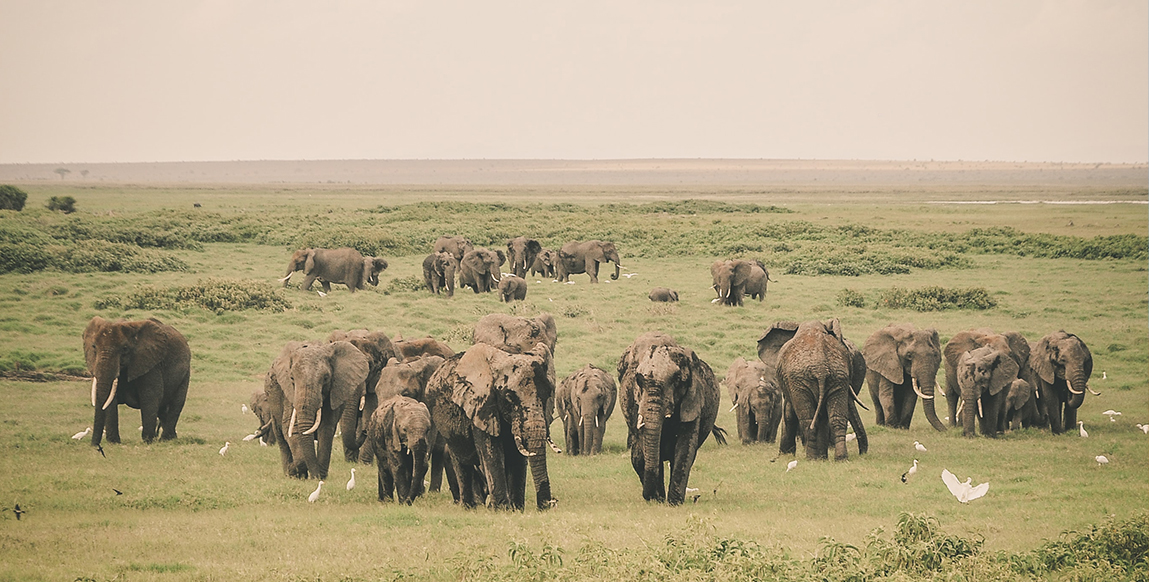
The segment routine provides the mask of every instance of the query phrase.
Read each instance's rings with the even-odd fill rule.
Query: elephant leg
[[[381,473],[383,480],[382,486],[383,488],[383,495],[380,500],[386,501],[395,500],[395,468],[392,467],[389,462],[384,462],[380,464],[387,468]]]
[[[952,393],[947,389],[945,394],[948,408],[950,423],[950,427],[959,427],[959,411],[957,407],[959,397],[959,393]]]
[[[1061,402],[1052,390],[1045,390],[1041,399],[1044,403],[1049,424],[1053,434],[1060,434],[1066,430],[1067,426],[1062,424],[1063,419],[1061,408]]]
[[[434,439],[430,449],[430,481],[428,491],[437,492],[441,490],[442,481],[444,469],[449,467],[450,460],[446,458],[445,441],[442,436],[438,436]]]
[[[859,450],[859,455],[863,455],[867,453],[868,449],[868,437],[858,409],[856,404],[852,398],[847,398],[847,404],[850,424],[854,429]]]
[[[643,450],[641,437],[635,439],[631,447],[631,456],[632,466],[639,478],[641,484],[643,480],[645,469],[645,460]]]
[[[393,478],[395,482],[396,494],[396,498],[399,503],[410,505],[413,499],[412,490],[413,459],[409,450],[396,452],[392,461]]]
[[[105,410],[105,436],[109,442],[117,444],[121,442],[118,417],[119,407],[118,403],[114,402]]]
[[[310,291],[312,285],[317,278],[317,274],[311,274],[309,275],[305,275],[305,277],[301,284],[301,289],[305,291]]]
[[[687,423],[680,423],[676,432],[675,448],[672,459],[670,480],[666,498],[669,505],[674,506],[682,504],[685,498],[685,491],[699,444],[698,420]]]
[[[328,407],[325,412],[318,431],[318,438],[316,456],[317,466],[317,475],[319,479],[326,479],[328,473],[336,428],[336,420],[327,421],[328,417],[334,419],[336,415],[343,411],[331,411]]]
[[[1064,406],[1064,422],[1062,426],[1066,428],[1075,427],[1077,423],[1077,408],[1075,408],[1066,403]]]
[[[578,444],[578,427],[573,420],[564,420],[564,431],[566,448],[565,453],[572,456],[578,456],[580,452]],[[567,413],[573,415],[574,413]]]
[[[288,442],[284,436],[278,424],[272,423],[272,433],[279,448],[281,455],[281,463],[285,476],[293,477],[294,461],[292,451]]]
[[[169,392],[169,397],[166,404],[162,405],[159,414],[159,420],[162,431],[159,438],[164,441],[177,438],[176,426],[181,415],[186,401],[188,382],[189,378],[185,375],[182,379],[176,382],[175,389]]]
[[[588,258],[584,265],[585,271],[590,277],[590,283],[598,283],[598,262],[592,259]]]
[[[875,414],[875,422],[880,425],[892,426],[896,426],[899,420],[899,410],[895,405],[895,385],[884,377],[880,377],[875,403],[876,409]]]
[[[525,506],[525,499],[527,464],[527,459],[521,455],[510,439],[502,439],[504,445],[503,450],[505,465],[508,495],[511,507],[517,510],[523,510]]]
[[[916,408],[916,404],[918,399],[917,394],[913,391],[912,386],[903,385],[904,390],[899,413],[899,423],[898,428],[910,429],[912,418]]]
[[[339,422],[342,438],[342,442],[345,461],[352,463],[356,462],[359,457],[359,441],[358,437],[360,420],[360,412],[358,408],[358,403],[350,403],[345,406]],[[366,422],[362,423],[365,427]]]
[[[796,454],[796,444],[798,421],[790,402],[784,403],[784,411],[782,425],[782,435],[780,441],[779,454],[782,455]]]
[[[768,410],[764,409],[758,409],[753,411],[751,428],[754,429],[755,441],[760,442],[767,442],[769,430],[768,423]]]
[[[845,439],[849,417],[849,405],[853,400],[848,393],[852,389],[847,385],[844,389],[837,391],[832,395],[828,395],[827,409],[829,421],[828,425],[830,441],[835,451],[835,461],[843,461],[849,459]]]
[[[379,459],[376,463],[377,467],[377,495],[380,502],[388,501],[390,497],[388,490],[389,472],[388,462],[384,459]]]
[[[510,504],[508,492],[506,467],[501,443],[480,429],[476,429],[472,431],[476,449],[486,477],[487,486],[493,508],[506,509]]]
[[[330,282],[325,280],[321,280],[320,282],[323,289],[325,293],[330,293],[331,289],[330,286]],[[353,292],[355,291],[355,287],[352,285],[348,285],[350,291]]]

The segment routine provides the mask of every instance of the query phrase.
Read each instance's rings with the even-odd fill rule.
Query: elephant
[[[381,373],[374,389],[380,401],[396,396],[411,398],[424,404],[430,410],[435,404],[426,397],[426,387],[431,375],[446,360],[440,356],[429,355],[409,360],[401,363],[394,359],[390,360]],[[436,434],[432,432],[429,441],[432,469],[431,491],[438,491],[440,487],[442,468],[444,464],[443,449],[441,442],[436,449]],[[367,439],[366,443],[361,447],[359,461],[368,465],[377,454],[371,439]],[[413,497],[419,496],[423,489],[423,481],[427,468],[425,463],[420,466],[413,484]]]
[[[749,261],[740,260],[719,260],[714,262],[711,267],[713,287],[718,292],[718,298],[714,301],[730,306],[743,306],[743,298],[754,264]]]
[[[1033,375],[1032,379],[1036,392],[1044,407],[1043,413],[1055,435],[1077,424],[1077,410],[1083,402],[1087,390],[1095,395],[1100,395],[1087,386],[1092,370],[1092,356],[1087,346],[1079,337],[1061,330],[1044,336],[1031,351],[1029,362]]]
[[[407,396],[396,395],[381,401],[370,418],[368,433],[376,458],[377,469],[378,497],[379,501],[389,501],[394,495],[399,503],[410,505],[422,492],[422,486],[416,487],[416,480],[421,485],[422,476],[426,471],[426,460],[433,432],[430,413],[426,405]]]
[[[664,287],[654,287],[647,296],[653,302],[677,302],[679,299],[678,293],[674,290]]]
[[[614,262],[615,266],[614,272],[610,278],[616,281],[619,277],[621,266],[618,252],[613,242],[594,240],[582,242],[568,242],[561,247],[558,253],[558,260],[556,268],[556,276],[558,281],[567,282],[571,274],[585,273],[589,275],[591,283],[598,283],[599,263]]]
[[[515,275],[521,278],[526,276],[528,269],[532,267],[536,259],[543,249],[537,240],[527,238],[523,236],[520,236],[507,241],[506,245],[507,249],[507,259],[510,264],[511,272]]]
[[[454,256],[447,252],[438,252],[428,255],[423,262],[423,273],[425,284],[434,294],[439,294],[441,289],[445,289],[448,297],[452,297],[455,289],[456,273],[459,267],[459,261]]]
[[[488,292],[496,287],[500,280],[500,266],[504,264],[506,260],[505,254],[500,250],[492,251],[482,247],[478,247],[466,253],[460,263],[459,272],[459,283],[460,287],[470,286],[476,294]]]
[[[744,445],[760,442],[772,443],[776,441],[778,428],[782,418],[784,407],[783,396],[775,378],[775,372],[759,360],[748,362],[741,356],[734,360],[726,374],[724,381],[733,404],[731,410],[737,412],[739,438]]]
[[[154,318],[136,321],[109,321],[98,316],[91,318],[82,335],[87,368],[92,375],[91,400],[94,411],[91,439],[92,447],[100,447],[105,433],[109,442],[120,443],[118,405],[122,404],[140,410],[143,442],[151,443],[161,428],[160,440],[169,440],[177,437],[176,426],[185,403],[189,384],[191,352],[186,339],[177,329]]]
[[[617,397],[617,387],[614,379],[606,371],[589,364],[567,376],[560,384],[555,395],[556,408],[564,425],[566,453],[572,455],[595,455],[602,452],[602,443],[606,428],[606,423],[614,410]]]
[[[297,250],[292,256],[282,281],[286,288],[294,271],[303,270],[305,277],[301,288],[306,291],[310,290],[313,282],[319,280],[325,293],[330,291],[330,283],[344,283],[352,293],[359,289],[366,289],[365,284],[378,285],[378,274],[389,267],[385,259],[377,257],[365,257],[357,250],[347,247],[336,249],[314,249],[310,248]]]
[[[501,279],[498,285],[501,299],[504,303],[509,303],[514,300],[524,300],[527,294],[527,285],[525,280],[520,276],[508,274]]]
[[[544,343],[552,352],[557,344],[558,334],[555,320],[551,314],[543,313],[532,319],[497,313],[485,315],[476,325],[472,337],[473,343],[485,343],[515,354],[527,353],[539,342]]]
[[[535,276],[539,274],[553,279],[557,277],[556,268],[558,257],[557,252],[551,249],[542,249],[536,257],[531,267],[531,275]]]
[[[344,407],[343,414],[339,422],[341,431],[345,460],[353,463],[359,456],[359,449],[367,438],[366,426],[379,401],[376,392],[376,387],[382,370],[397,353],[391,341],[383,331],[370,331],[366,329],[347,331],[335,330],[329,336],[326,342],[347,341],[354,345],[368,359],[369,369],[362,398],[352,406]]]
[[[1037,404],[1036,389],[1025,380],[1016,379],[1011,384],[1006,396],[1005,402],[1003,406],[1002,423],[999,427],[1003,432],[1007,426],[1009,430],[1016,430],[1022,427],[1039,427],[1045,425]]]
[[[1003,409],[1007,394],[1005,388],[1012,385],[1014,381],[1025,381],[1017,379],[1018,365],[1009,354],[1001,351],[989,344],[963,353],[960,357],[957,366],[957,378],[964,404],[961,412],[963,421],[963,436],[974,437],[974,414],[981,418],[981,432],[984,436],[995,437],[1002,422]]]
[[[805,445],[807,460],[828,458],[828,450],[832,442],[835,452],[835,460],[842,461],[848,458],[845,441],[847,421],[855,429],[860,456],[868,451],[868,439],[863,422],[855,404],[865,407],[857,397],[865,379],[866,367],[864,356],[842,333],[839,320],[833,319],[825,321],[777,322],[765,331],[758,343],[759,357],[767,367],[775,369],[776,379],[785,399],[785,423],[779,449],[781,455],[796,453],[795,437],[800,435]]]
[[[917,400],[921,398],[924,412],[929,422],[936,430],[944,432],[946,427],[937,416],[935,406],[937,372],[941,365],[942,355],[939,337],[936,329],[918,329],[910,323],[888,325],[870,335],[864,343],[862,350],[868,369],[866,376],[872,401],[875,407],[876,424],[896,428],[909,429]]]
[[[273,416],[273,428],[280,447],[282,467],[285,474],[292,477],[326,479],[336,425],[346,407],[355,407],[364,395],[364,386],[370,367],[368,358],[349,341],[336,341],[329,343],[288,342],[265,377],[265,386]]]
[[[472,242],[468,239],[462,236],[448,236],[444,235],[439,237],[435,242],[433,246],[433,253],[443,252],[447,252],[454,256],[456,260],[461,261],[466,253],[474,249]]]
[[[1002,406],[1005,396],[1004,389],[1010,385],[1014,379],[1022,379],[1034,385],[1029,365],[1030,355],[1029,343],[1018,332],[1005,332],[998,335],[986,327],[957,333],[947,343],[943,350],[943,359],[946,375],[946,397],[952,425],[962,424],[964,436],[970,437],[974,436],[975,415],[991,414],[993,424],[983,426],[993,428],[987,432],[983,430],[985,436],[994,436],[1000,427]],[[1012,370],[1012,375],[1003,373],[993,374],[991,383],[988,388],[989,398],[984,402],[965,401],[962,409],[958,410],[958,403],[965,398],[959,382],[959,362],[964,353],[988,346],[1009,357],[1012,363],[1002,363],[1001,371]],[[990,412],[986,413],[987,404]]]
[[[692,350],[678,345],[672,337],[660,332],[647,332],[637,338],[623,353],[617,367],[621,397],[622,412],[627,424],[632,466],[640,478],[644,500],[662,502],[675,506],[683,503],[691,469],[699,449],[711,433],[719,444],[726,444],[725,431],[714,424],[720,404],[720,392],[711,368]],[[669,488],[664,488],[664,463],[668,461],[670,466]]]
[[[751,271],[746,283],[745,292],[751,299],[756,299],[760,302],[764,301],[767,290],[768,282],[773,281],[769,276],[769,272],[761,261],[750,261],[752,266]]]
[[[262,443],[269,445],[276,444],[274,432],[272,429],[272,417],[270,405],[266,392],[262,390],[257,390],[252,393],[249,404],[249,408],[259,421],[260,427],[255,433],[255,437],[260,439]]]
[[[401,336],[397,336],[391,341],[397,354],[397,358],[403,361],[407,361],[429,355],[437,355],[445,359],[451,357],[456,352],[446,344],[429,337],[419,338],[408,340],[404,340]]]
[[[431,377],[427,386],[427,397],[433,400],[432,419],[436,430],[445,438],[458,481],[459,495],[455,500],[470,509],[481,502],[475,490],[475,483],[479,474],[485,477],[491,507],[522,510],[525,506],[526,471],[528,463],[534,484],[537,509],[544,510],[554,505],[546,462],[547,428],[543,405],[553,397],[554,387],[546,372],[552,367],[550,348],[541,342],[525,354],[511,354],[490,345],[478,343],[445,361]]]

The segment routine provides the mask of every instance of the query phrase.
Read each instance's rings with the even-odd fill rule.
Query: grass
[[[90,317],[158,317],[182,330],[193,348],[192,386],[176,442],[142,445],[134,434],[132,412],[122,409],[124,445],[105,446],[108,459],[68,437],[92,422],[87,382],[0,382],[0,505],[28,510],[22,521],[0,513],[0,579],[182,580],[571,579],[632,577],[646,579],[802,579],[817,571],[829,579],[968,578],[990,579],[1144,577],[1144,570],[1114,570],[1121,548],[1136,548],[1149,500],[1149,441],[1132,424],[1149,421],[1147,312],[1144,207],[1015,205],[974,208],[867,200],[824,204],[816,191],[775,209],[770,196],[731,191],[711,193],[709,203],[650,199],[650,192],[575,193],[555,199],[594,202],[589,206],[528,201],[522,188],[500,206],[492,190],[431,191],[436,203],[401,206],[427,191],[146,188],[29,186],[28,214],[0,214],[0,228],[32,229],[63,244],[125,244],[187,266],[185,271],[72,271],[58,268],[0,274],[0,369],[84,373],[80,334]],[[720,375],[735,357],[755,357],[758,334],[774,320],[838,317],[855,343],[894,320],[938,329],[943,342],[959,331],[980,326],[1019,331],[1032,341],[1061,328],[1083,337],[1094,353],[1094,389],[1080,412],[1091,438],[1024,430],[994,441],[935,433],[919,418],[908,432],[871,427],[871,454],[842,463],[806,463],[787,474],[774,446],[704,445],[689,483],[703,491],[697,503],[673,509],[644,503],[629,461],[621,413],[610,418],[602,457],[550,459],[551,479],[560,505],[549,512],[499,513],[460,510],[441,492],[403,508],[376,502],[371,469],[361,471],[357,490],[342,489],[350,465],[334,454],[331,479],[316,505],[304,502],[315,484],[283,478],[276,451],[237,441],[257,424],[239,411],[285,341],[326,337],[332,330],[366,327],[409,337],[433,335],[463,350],[475,321],[490,311],[530,316],[542,311],[555,313],[559,331],[556,365],[563,376],[589,362],[611,371],[624,348],[644,330],[663,330],[698,352]],[[509,305],[462,290],[449,300],[419,289],[421,261],[435,235],[459,232],[491,246],[515,234],[532,233],[550,247],[568,238],[613,237],[632,276],[592,287],[579,275],[572,286],[531,278],[526,302]],[[390,264],[378,287],[352,294],[337,284],[327,297],[276,286],[293,246],[308,236],[351,237],[384,252]],[[908,264],[908,273],[786,274],[787,256],[846,246],[874,256],[924,257],[944,242],[950,265]],[[709,264],[728,252],[767,259],[775,279],[765,300],[730,309],[711,304]],[[983,288],[996,307],[919,312],[874,301],[892,290]],[[937,476],[942,468],[992,484],[989,496],[967,505],[956,504]],[[1126,258],[1004,251],[1000,242],[1085,249],[1100,236]],[[81,211],[68,217],[38,210],[49,195],[73,194]],[[938,570],[889,569],[901,559],[914,567],[964,543],[978,551],[944,556]],[[898,478],[915,458],[913,440],[928,444],[917,479],[904,486]],[[680,303],[651,304],[645,294],[659,284],[679,290]],[[1108,407],[1125,412],[1114,424],[1099,414]],[[844,288],[867,300],[839,305]],[[737,429],[727,405],[718,425]],[[206,203],[201,216],[188,212],[193,200]],[[956,244],[983,239],[994,232],[993,245]],[[216,453],[225,440],[233,443],[227,458]],[[1099,453],[1111,458],[1104,468],[1091,460]]]

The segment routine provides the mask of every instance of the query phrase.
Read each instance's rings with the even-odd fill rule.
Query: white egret
[[[230,442],[225,442],[225,445],[218,451],[221,456],[227,455],[226,454],[230,446]]]
[[[346,491],[350,491],[354,488],[356,484],[355,473],[356,469],[351,467],[351,476],[346,485]]]
[[[242,404],[241,407],[241,414],[245,414],[249,412],[249,410],[246,404]]]
[[[318,294],[320,298],[328,296],[326,295],[328,294],[317,290],[317,294]]]
[[[685,490],[685,494],[689,496],[695,494],[699,493],[699,488],[693,488],[687,487]]]
[[[1137,424],[1136,427],[1141,430],[1146,434],[1149,434],[1149,424]]]
[[[1107,379],[1107,375],[1106,372],[1103,371],[1102,380],[1106,380]]]
[[[850,442],[856,439],[856,433],[847,433],[845,437],[845,442]]]
[[[74,434],[71,438],[74,440],[80,440],[87,436],[92,432],[92,428],[88,426],[84,431]]]
[[[1110,422],[1115,422],[1115,416],[1119,416],[1123,413],[1110,409],[1100,413],[1109,417]]]
[[[1081,438],[1086,438],[1089,436],[1088,432],[1084,429],[1082,421],[1078,421],[1079,430],[1079,434]]]
[[[916,474],[918,467],[918,460],[915,459],[912,466],[901,476],[901,481],[904,483],[908,483],[909,478]]]
[[[623,276],[629,279],[630,278],[638,274],[636,273],[624,273]]]
[[[310,494],[307,501],[312,503],[316,501],[319,497],[321,489],[325,481],[319,481],[318,485],[315,491]]]
[[[923,445],[917,441],[914,441],[914,446],[917,451],[922,452],[927,452],[927,448]]]
[[[247,435],[242,439],[245,443],[246,442],[253,440],[258,437],[258,435],[254,433],[252,434]]]
[[[1100,465],[1098,466],[1106,464],[1109,462],[1108,458],[1103,455],[1099,455],[1095,457],[1095,461]]]
[[[798,463],[797,459],[790,461],[787,465],[786,473],[787,472],[788,472],[796,467]]]
[[[951,493],[962,503],[967,503],[972,500],[983,496],[989,491],[989,482],[983,483],[976,486],[972,486],[972,477],[968,478],[964,483],[960,482],[954,474],[943,468],[941,476],[943,481]]]

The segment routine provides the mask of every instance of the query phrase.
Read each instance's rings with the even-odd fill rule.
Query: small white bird
[[[914,446],[917,451],[922,452],[927,452],[927,448],[923,445],[918,442],[919,441],[914,441]]]
[[[1109,417],[1110,422],[1115,422],[1115,416],[1119,416],[1123,413],[1110,409],[1100,413]]]
[[[916,474],[918,467],[918,460],[915,459],[912,466],[901,476],[901,481],[904,483],[908,483],[909,478]]]
[[[253,434],[246,435],[242,440],[246,442],[253,440],[257,438],[257,434],[253,433]]]
[[[319,497],[321,489],[325,481],[319,481],[318,485],[315,491],[310,494],[308,498],[308,502],[314,503]]]
[[[317,290],[317,294],[318,294],[320,298],[328,296],[326,295],[328,294]]]
[[[692,488],[688,487],[684,490],[686,495],[691,495],[699,493],[699,488]]]
[[[84,431],[74,434],[71,438],[74,440],[80,440],[92,433],[92,428],[88,426]]]
[[[230,446],[230,442],[225,442],[225,445],[218,451],[221,456],[227,455],[226,454]]]
[[[541,280],[536,280],[536,283],[541,283]]]
[[[1103,455],[1099,455],[1095,457],[1095,461],[1100,465],[1098,466],[1106,464],[1109,462],[1108,458]]]
[[[787,465],[786,473],[787,472],[788,472],[796,467],[798,463],[797,459],[790,461]]]
[[[351,467],[351,476],[346,485],[346,491],[350,491],[354,488],[356,484],[355,473],[356,469]]]
[[[1083,425],[1083,421],[1078,421],[1079,430],[1079,434],[1081,438],[1086,438],[1089,436],[1088,432],[1084,429]]]
[[[572,281],[568,281],[564,284],[571,285],[576,284],[576,282]]]
[[[1146,434],[1149,434],[1149,424],[1136,424],[1136,427],[1141,430]]]
[[[846,442],[850,442],[856,439],[856,433],[850,433],[846,434],[845,439]]]
[[[263,437],[260,437],[259,441],[261,446],[265,446],[264,447],[268,446],[267,442],[265,441]]]
[[[1106,372],[1103,371],[1102,379],[1104,380],[1108,379],[1107,378]]]
[[[630,278],[637,275],[637,273],[623,273],[623,276],[629,279]]]
[[[241,407],[241,414],[245,414],[249,412],[249,410],[246,404],[242,404]]]
[[[968,478],[964,483],[960,482],[954,474],[943,468],[941,476],[943,481],[951,493],[962,503],[967,503],[972,500],[983,496],[989,491],[989,482],[983,483],[976,486],[972,486],[972,477]]]

